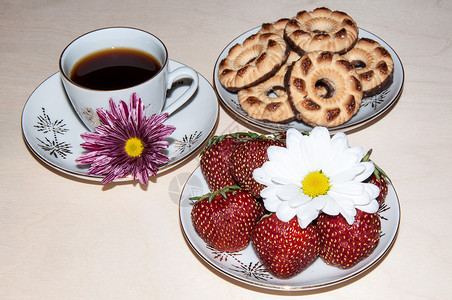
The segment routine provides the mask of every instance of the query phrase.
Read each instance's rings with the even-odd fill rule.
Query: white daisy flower
[[[370,176],[374,170],[374,165],[371,161],[361,162],[365,154],[361,147],[349,147],[346,135],[341,132],[336,134],[331,138],[328,130],[323,127],[315,127],[309,135],[304,135],[294,129],[287,130],[286,147],[270,146],[267,152],[269,160],[260,168],[254,169],[253,176],[256,181],[266,186],[261,193],[266,209],[275,213],[281,221],[287,222],[295,216],[297,216],[300,226],[305,229],[321,212],[331,215],[342,214],[349,224],[353,224],[357,209],[370,213],[375,213],[379,207],[376,198],[379,194],[379,188],[372,184],[361,182]]]

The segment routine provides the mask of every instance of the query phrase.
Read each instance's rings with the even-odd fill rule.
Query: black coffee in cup
[[[70,79],[74,82],[84,87],[96,90],[117,90],[132,87],[142,83],[148,80],[157,74],[160,70],[161,66],[157,59],[148,53],[136,49],[126,48],[112,48],[95,52],[81,59],[75,64],[70,73]]]

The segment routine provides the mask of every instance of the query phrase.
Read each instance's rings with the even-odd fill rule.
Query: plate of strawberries
[[[395,189],[385,173],[369,158],[371,151],[360,155],[361,147],[349,147],[345,135],[337,134],[331,138],[326,129],[319,130],[315,129],[311,132],[301,132],[291,129],[286,132],[263,136],[255,133],[236,133],[212,137],[201,152],[200,165],[189,177],[181,194],[179,207],[181,227],[189,246],[214,269],[235,280],[264,289],[297,291],[323,288],[348,281],[374,266],[386,256],[396,239],[400,221],[400,205]],[[334,173],[334,169],[324,165],[320,171],[315,171],[315,157],[309,161],[310,168],[301,183],[295,187],[299,192],[292,193],[280,182],[287,183],[291,174],[303,174],[291,170],[303,170],[303,160],[294,160],[289,156],[302,148],[307,148],[302,155],[309,155],[344,152],[337,156],[351,166],[350,171],[341,166],[341,171]],[[262,174],[269,171],[277,185],[271,185]],[[336,151],[321,152],[317,147],[330,147]],[[293,168],[284,165],[284,158],[297,167]],[[275,198],[285,200],[275,206]],[[355,205],[350,212],[348,208],[354,200]],[[340,190],[345,186],[353,186],[348,190]],[[328,155],[321,155],[321,162],[325,160]],[[287,213],[293,207],[294,214]],[[360,161],[350,162],[353,157]],[[336,161],[331,159],[330,165]]]

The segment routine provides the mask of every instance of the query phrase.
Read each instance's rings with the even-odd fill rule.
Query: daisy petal
[[[314,220],[318,217],[319,213],[320,212],[316,210],[309,207],[306,207],[298,209],[297,214],[298,220],[300,227],[304,229]],[[302,212],[302,214],[300,210],[304,211]]]
[[[293,197],[288,200],[289,204],[290,207],[295,208],[303,205],[313,200],[311,198],[302,193],[300,193],[300,194]]]
[[[356,206],[356,208],[361,210],[367,213],[375,213],[377,212],[379,208],[379,204],[378,203],[376,200],[372,200],[368,205],[360,206]]]
[[[321,211],[330,200],[332,200],[330,196],[326,195],[321,195],[317,197],[316,197],[311,201],[310,206],[317,211]]]
[[[264,199],[263,202],[264,202],[264,206],[268,211],[272,212],[276,212],[278,208],[282,201],[276,196],[271,196],[269,197]]]
[[[350,214],[346,213],[342,213],[342,215],[346,220],[349,225],[352,225],[354,222],[354,217],[355,215]]]
[[[370,196],[369,197],[374,199],[378,197],[379,196],[380,190],[376,185],[368,183],[364,183],[363,185],[365,188],[366,193]]]
[[[330,177],[330,181],[337,183],[345,182],[355,180],[358,175],[365,171],[365,167],[361,165],[355,165],[353,167],[336,174]]]
[[[327,200],[325,204],[322,209],[322,210],[325,214],[332,215],[338,215],[340,212],[340,207],[333,198],[329,197],[328,202]]]
[[[284,184],[286,185],[281,185],[278,191],[278,195],[281,199],[286,200],[300,196],[302,193],[301,189],[296,185],[294,184]]]
[[[277,146],[271,145],[273,146],[269,146],[267,150],[267,155],[270,161],[284,159],[285,153],[288,151],[287,148]]]
[[[256,168],[253,172],[253,177],[257,182],[266,186],[270,186],[271,184],[271,178],[267,173],[263,167],[259,168]]]
[[[277,209],[276,214],[279,219],[284,222],[288,222],[289,221],[296,215],[296,211],[289,206],[288,202],[281,202]]]
[[[330,189],[333,191],[341,194],[353,196],[365,194],[365,189],[364,184],[352,181],[347,181],[349,182],[344,182],[338,183]]]
[[[278,186],[270,185],[266,187],[260,192],[260,196],[264,198],[275,197],[276,197],[278,188],[279,188]]]
[[[364,181],[365,180],[374,172],[375,168],[374,164],[371,162],[361,162],[359,165],[364,167],[364,170],[353,180],[360,182]]]

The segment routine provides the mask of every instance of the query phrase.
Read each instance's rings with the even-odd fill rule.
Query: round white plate
[[[236,280],[250,285],[268,289],[293,291],[317,289],[341,283],[351,279],[371,268],[387,254],[395,241],[400,223],[400,207],[396,192],[393,186],[389,184],[389,192],[386,199],[386,204],[379,212],[381,219],[381,237],[378,246],[370,256],[353,267],[345,270],[328,265],[319,258],[311,265],[298,275],[289,279],[278,279],[271,275],[261,263],[251,244],[242,251],[230,253],[216,250],[208,246],[196,233],[191,220],[191,211],[194,203],[188,198],[207,194],[209,190],[199,166],[188,179],[181,194],[179,211],[182,230],[188,243],[201,258],[216,270]]]
[[[67,97],[58,72],[51,76],[38,86],[30,96],[25,105],[22,114],[22,130],[24,139],[28,147],[37,157],[50,166],[58,170],[71,175],[87,179],[100,180],[101,177],[87,175],[88,165],[79,165],[74,160],[86,151],[79,145],[84,142],[80,135],[88,130],[79,119]],[[169,162],[160,166],[160,171],[176,165],[203,145],[215,128],[219,112],[218,100],[213,88],[205,78],[199,75],[199,87],[194,96],[182,107],[168,118],[164,124],[176,126],[176,129],[168,139],[170,145],[164,152],[169,158]],[[188,83],[181,81],[175,84],[168,96],[168,102],[179,97],[188,87]],[[170,60],[169,65],[170,70],[183,66],[183,64]],[[128,103],[128,99],[121,99]]]
[[[370,32],[360,28],[359,31],[359,37],[365,37],[370,38],[378,42],[390,52],[394,62],[394,72],[392,85],[387,89],[376,95],[363,99],[359,111],[350,120],[343,124],[329,129],[332,134],[338,131],[346,132],[361,127],[370,121],[381,115],[396,103],[401,94],[404,81],[404,71],[401,60],[393,49],[384,41]],[[225,106],[243,121],[266,131],[285,131],[290,128],[294,128],[300,131],[309,131],[313,128],[300,121],[293,121],[285,124],[262,121],[249,117],[245,111],[241,107],[238,98],[237,93],[231,93],[224,88],[219,81],[218,76],[219,63],[228,55],[229,49],[237,43],[241,44],[248,37],[258,31],[261,27],[260,26],[244,33],[229,43],[219,56],[216,62],[214,70],[214,86],[221,100]]]

